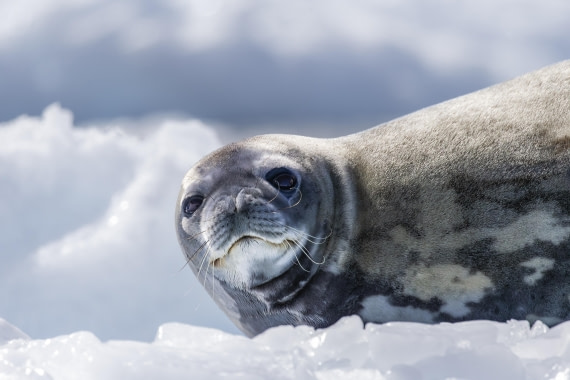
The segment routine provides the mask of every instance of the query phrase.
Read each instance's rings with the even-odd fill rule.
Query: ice
[[[532,329],[527,322],[511,321],[505,323],[478,321],[451,324],[427,325],[411,323],[368,324],[364,329],[359,317],[345,317],[330,328],[317,330],[304,326],[296,327],[284,326],[271,329],[252,339],[218,330],[178,323],[170,323],[160,326],[153,342],[114,340],[103,342],[90,332],[79,332],[43,340],[33,340],[19,332],[0,346],[0,379],[6,379],[202,379],[364,379],[405,380],[442,379],[568,379],[570,375],[570,322],[548,329],[538,321]],[[1,322],[0,333],[15,331],[7,322]]]

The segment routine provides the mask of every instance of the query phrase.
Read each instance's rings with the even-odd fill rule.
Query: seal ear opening
[[[274,187],[281,192],[287,193],[292,192],[298,189],[298,180],[297,175],[290,170],[286,168],[274,168],[267,173],[265,177],[268,182]]]

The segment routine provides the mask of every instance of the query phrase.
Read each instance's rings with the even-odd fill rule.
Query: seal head
[[[186,174],[180,194],[176,215],[179,241],[186,255],[189,265],[233,321],[252,336],[269,326],[284,323],[302,323],[302,309],[291,313],[290,305],[299,293],[305,289],[318,271],[328,261],[335,262],[339,257],[331,257],[334,245],[338,245],[349,236],[350,227],[345,221],[344,183],[333,160],[321,159],[315,153],[322,148],[319,140],[293,136],[272,135],[258,137],[225,147],[202,160]],[[314,145],[311,154],[299,149],[299,145]],[[269,323],[259,323],[257,316],[263,316]]]

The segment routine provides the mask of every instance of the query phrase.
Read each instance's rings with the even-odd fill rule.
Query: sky
[[[91,121],[166,115],[193,117],[216,124],[225,141],[257,133],[277,131],[323,136],[336,136],[360,130],[431,104],[460,95],[570,57],[570,25],[567,21],[570,5],[566,0],[489,0],[467,1],[445,0],[385,0],[316,0],[309,2],[301,0],[147,0],[128,2],[104,0],[21,0],[0,3],[0,111],[0,120],[8,120],[23,114],[39,115],[49,104],[56,102],[73,111],[78,125]]]
[[[213,303],[185,265],[174,233],[173,216],[177,192],[184,173],[201,157],[228,141],[258,133],[274,132],[333,137],[357,131],[426,106],[570,57],[570,25],[565,18],[570,12],[570,3],[564,0],[526,1],[420,1],[326,0],[280,2],[272,0],[190,1],[174,0],[129,2],[77,0],[21,0],[0,2],[0,224],[0,316],[37,339],[82,330],[91,331],[101,339],[126,339],[151,340],[160,324],[175,321],[237,332]]]

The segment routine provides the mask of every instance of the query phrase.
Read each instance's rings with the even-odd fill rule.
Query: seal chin
[[[258,236],[244,235],[233,241],[223,255],[211,261],[214,268],[214,276],[235,288],[244,290],[263,302],[270,308],[285,304],[292,300],[308,283],[318,265],[310,256],[309,251],[304,247],[304,243],[283,237],[279,240],[274,238],[270,241]]]
[[[262,300],[271,308],[286,304],[293,300],[298,293],[307,285],[314,274],[318,265],[304,253],[302,256],[296,258],[295,262],[285,271],[281,274],[269,280],[251,288],[252,293],[256,294],[257,297]]]

